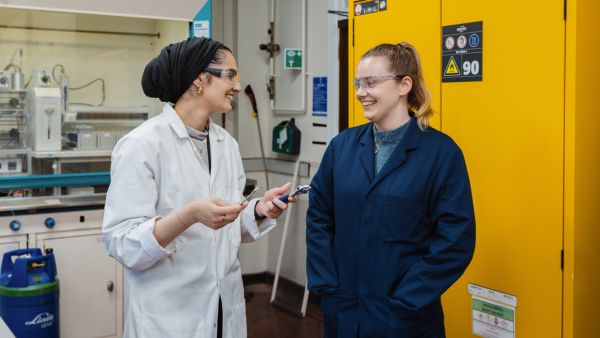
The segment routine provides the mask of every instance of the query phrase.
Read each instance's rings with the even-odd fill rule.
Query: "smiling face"
[[[390,63],[387,58],[380,56],[363,58],[358,65],[356,73],[356,97],[361,104],[366,118],[381,127],[397,123],[389,123],[405,117],[401,116],[407,113],[407,95],[412,85],[411,77],[405,76],[394,77],[401,74],[395,74],[391,71]]]
[[[212,63],[208,66],[212,72],[203,72],[198,80],[198,88],[202,87],[202,102],[208,112],[230,112],[233,108],[233,103],[235,95],[241,90],[241,85],[239,80],[237,64],[234,57],[229,51],[223,50],[223,56],[220,64]],[[219,75],[220,70],[221,74]]]

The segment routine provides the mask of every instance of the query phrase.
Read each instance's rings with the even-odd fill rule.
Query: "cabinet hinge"
[[[352,45],[354,48],[354,43],[355,27],[355,21],[353,17],[352,28]]]

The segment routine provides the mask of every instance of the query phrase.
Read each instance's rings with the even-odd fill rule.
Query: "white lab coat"
[[[222,298],[223,314],[223,338],[243,338],[247,337],[244,295],[239,261],[237,255],[240,243],[257,239],[275,226],[275,220],[266,219],[257,224],[254,218],[254,207],[258,199],[253,200],[234,222],[216,231],[200,223],[192,225],[165,248],[161,247],[152,234],[156,219],[169,214],[193,200],[214,197],[239,201],[245,184],[245,176],[237,142],[220,126],[210,122],[209,134],[212,160],[211,174],[189,136],[183,123],[170,104],[166,104],[162,113],[135,129],[119,141],[112,153],[111,181],[106,200],[103,228],[103,235],[107,252],[125,267],[125,338],[211,338],[216,337],[218,298]]]

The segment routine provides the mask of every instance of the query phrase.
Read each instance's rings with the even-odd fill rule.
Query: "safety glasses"
[[[385,81],[391,79],[401,79],[408,75],[392,74],[390,75],[371,76],[359,78],[355,78],[353,82],[356,91],[362,88],[363,90],[375,88],[376,86]]]
[[[239,80],[238,71],[234,69],[228,69],[212,68],[208,67],[204,71],[210,74],[221,78],[227,81],[232,84],[239,82]]]

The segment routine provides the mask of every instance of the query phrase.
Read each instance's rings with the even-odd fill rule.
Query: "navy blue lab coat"
[[[405,338],[432,338],[445,337],[443,314],[440,297],[463,273],[471,260],[475,244],[475,220],[469,179],[462,152],[450,137],[430,127],[424,131],[420,130],[415,119],[411,118],[406,134],[380,172],[375,175],[375,160],[372,123],[346,130],[332,140],[325,153],[320,166],[312,182],[307,217],[307,272],[309,289],[320,293],[326,338],[384,337]]]

